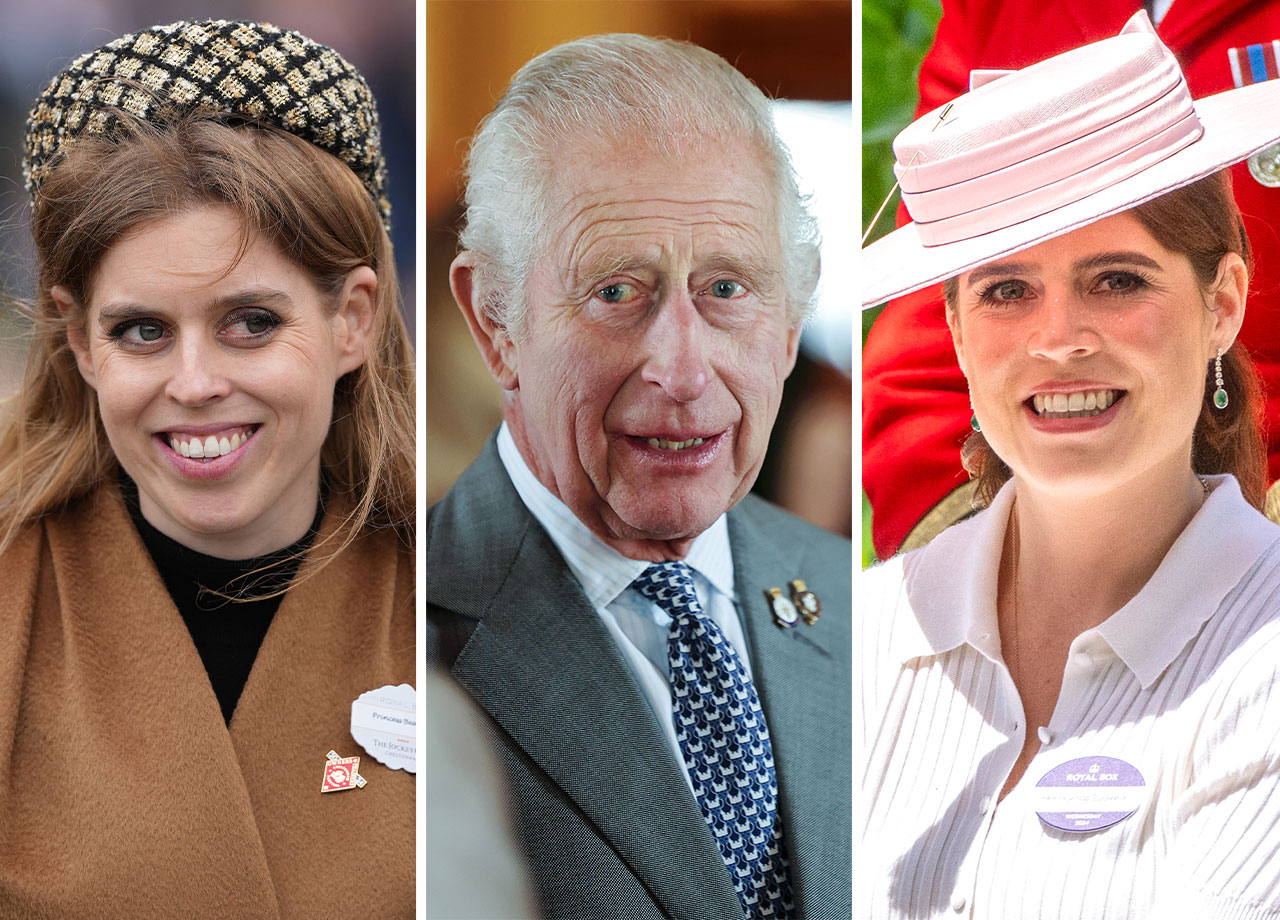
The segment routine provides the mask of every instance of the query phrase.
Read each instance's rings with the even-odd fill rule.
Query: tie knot
[[[701,607],[696,595],[690,567],[682,562],[665,562],[650,565],[632,584],[645,598],[656,604],[673,617],[688,613],[701,614]]]

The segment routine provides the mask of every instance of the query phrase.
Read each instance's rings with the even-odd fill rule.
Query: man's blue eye
[[[739,283],[729,280],[718,280],[711,285],[709,292],[714,296],[720,298],[731,298],[737,296],[743,292],[744,288]]]
[[[607,303],[615,304],[634,299],[638,294],[636,287],[627,283],[619,282],[606,285],[598,291],[597,296]]]
[[[157,325],[151,324],[140,324],[136,327],[138,336],[141,340],[150,342],[159,340],[163,334],[163,329]]]

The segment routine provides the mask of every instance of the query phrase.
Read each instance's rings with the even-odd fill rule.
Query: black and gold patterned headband
[[[127,133],[130,117],[159,124],[177,115],[197,110],[273,124],[337,156],[356,174],[377,204],[384,223],[389,225],[390,204],[386,196],[386,173],[375,101],[363,76],[333,49],[266,23],[219,21],[177,22],[127,35],[80,57],[50,83],[31,111],[27,123],[23,168],[27,187],[33,196],[63,151],[79,136]]]

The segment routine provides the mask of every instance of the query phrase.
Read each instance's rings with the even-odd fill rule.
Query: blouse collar
[[[1205,476],[1211,491],[1199,511],[1176,540],[1147,584],[1128,602],[1094,630],[1135,675],[1145,689],[1153,683],[1221,605],[1223,601],[1268,548],[1280,540],[1280,530],[1245,501],[1233,476]],[[996,609],[998,566],[1015,491],[1006,484],[986,511],[945,531],[925,547],[903,558],[905,587],[918,629],[902,631],[895,646],[895,657],[904,663],[912,658],[940,654],[967,643],[992,661],[1001,661]]]

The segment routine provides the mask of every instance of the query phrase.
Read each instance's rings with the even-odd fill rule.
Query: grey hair
[[[614,136],[640,140],[658,154],[675,154],[711,137],[739,137],[757,145],[774,180],[779,213],[788,319],[796,326],[809,314],[819,274],[818,228],[799,191],[789,153],[776,132],[768,100],[759,89],[721,57],[692,43],[635,34],[608,34],[574,40],[543,53],[520,68],[492,112],[481,123],[473,139],[466,169],[465,216],[460,235],[461,248],[471,251],[483,279],[481,307],[490,319],[506,328],[512,339],[521,337],[526,307],[525,283],[540,252],[549,212],[546,190],[556,146],[567,137],[608,140]]]

